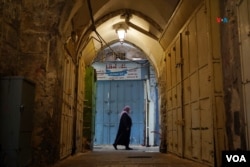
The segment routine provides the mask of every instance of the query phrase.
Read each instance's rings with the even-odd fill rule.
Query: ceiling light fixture
[[[128,27],[128,26],[125,22],[122,22],[115,24],[113,27],[115,30],[118,36],[120,42],[123,43],[126,36],[127,31]]]
[[[118,28],[120,29],[116,30],[118,37],[121,43],[122,42],[123,42],[125,38],[126,34],[126,30],[123,28]]]

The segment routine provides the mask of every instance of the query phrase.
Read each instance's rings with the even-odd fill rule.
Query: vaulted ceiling
[[[87,42],[91,37],[93,40],[96,52],[101,48],[103,44],[106,45],[110,43],[118,42],[116,31],[116,25],[120,23],[126,24],[128,28],[125,40],[126,41],[135,45],[142,49],[146,54],[155,67],[162,59],[166,46],[176,34],[186,21],[190,15],[201,1],[201,0],[144,0],[71,0],[65,4],[60,23],[60,27],[61,34],[69,34],[73,31],[77,33],[79,42],[78,43],[78,51],[83,50]],[[99,41],[102,41],[102,45]]]

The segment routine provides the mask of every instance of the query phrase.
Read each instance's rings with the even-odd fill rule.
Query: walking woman
[[[130,114],[130,108],[129,106],[125,106],[123,109],[123,111],[121,113],[120,121],[118,130],[115,141],[113,145],[116,150],[117,150],[117,145],[124,145],[126,150],[131,150],[133,149],[129,147],[130,139],[131,128],[132,124],[132,120],[129,114]]]

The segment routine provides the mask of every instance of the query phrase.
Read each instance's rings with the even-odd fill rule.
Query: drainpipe
[[[146,146],[149,147],[150,147],[149,142],[149,115],[150,117],[149,112],[149,105],[150,101],[149,97],[148,82],[149,84],[148,79],[146,79],[144,83],[145,100],[146,104]]]
[[[76,70],[75,74],[75,78],[74,93],[74,103],[73,107],[74,105],[73,112],[73,124],[72,141],[72,155],[76,153],[77,147],[77,141],[76,143],[77,137],[77,113],[78,105],[77,101],[78,103],[77,97],[78,99],[78,82],[79,78],[78,80],[79,70],[79,61],[77,55],[78,55],[76,52],[75,72]],[[81,135],[80,137],[82,137]]]
[[[145,139],[146,137],[145,141],[146,140],[145,144],[148,148],[149,144],[149,136],[148,121],[148,106],[147,93],[146,84],[147,86],[146,81],[145,79],[144,84],[144,94],[145,108]]]
[[[76,133],[77,125],[76,120],[77,122],[77,103],[78,87],[78,64],[76,64],[76,68],[75,83],[74,100],[73,116],[73,125],[72,140],[72,155],[76,153],[77,147],[76,141],[77,139]]]
[[[152,120],[149,119],[151,117],[153,117],[156,115],[152,115],[153,113],[149,111],[152,109],[152,104],[153,100],[151,98],[150,86],[149,79],[147,79],[146,82],[147,99],[148,115],[148,136],[149,136],[150,132],[149,134],[151,128],[151,130],[155,130],[154,124],[154,120],[150,119]],[[154,143],[154,137],[152,137],[153,134],[152,133],[151,137],[147,137],[149,138],[149,141],[151,138],[151,143]],[[148,145],[149,147],[149,144]]]

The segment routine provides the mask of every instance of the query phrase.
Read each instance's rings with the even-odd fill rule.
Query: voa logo
[[[226,155],[227,162],[247,162],[246,159],[244,155]]]
[[[240,150],[242,151],[222,151],[222,167],[250,167],[250,151],[246,151]]]

